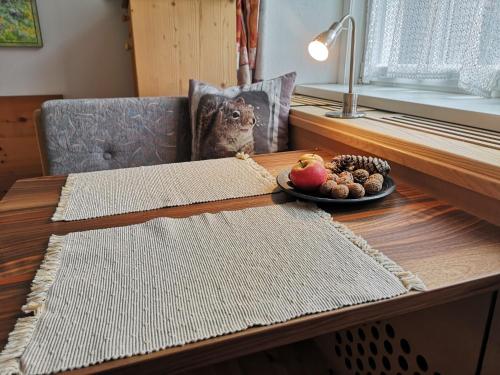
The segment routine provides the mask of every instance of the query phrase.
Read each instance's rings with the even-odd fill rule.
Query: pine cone
[[[335,173],[339,173],[342,171],[352,171],[351,167],[354,161],[352,156],[350,155],[338,155],[332,159],[332,164],[336,164],[338,169],[339,170]]]
[[[353,182],[353,176],[350,172],[346,171],[342,172],[338,175],[339,177],[339,181],[338,179],[337,183],[344,184],[348,184]]]
[[[353,171],[357,169],[363,169],[367,170],[370,174],[379,173],[385,176],[390,173],[390,166],[388,162],[382,159],[376,157],[355,155],[339,155],[332,160],[332,164],[335,163],[343,170],[349,171]]]
[[[363,183],[367,180],[369,176],[369,172],[363,169],[356,169],[352,174],[355,182],[363,184],[361,183]]]
[[[326,168],[332,171],[332,173],[339,173],[343,171],[340,164],[335,161],[330,162],[326,163],[325,164],[325,168]]]

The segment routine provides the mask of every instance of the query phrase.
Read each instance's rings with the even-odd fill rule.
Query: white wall
[[[0,47],[0,95],[27,95],[62,94],[67,98],[134,96],[132,63],[130,53],[123,49],[128,33],[128,25],[121,21],[121,0],[38,0],[37,3],[44,46],[40,49],[34,48]]]
[[[261,33],[259,37],[259,48],[258,57],[261,71],[256,72],[257,78],[264,79],[272,78],[291,71],[297,71],[297,83],[326,83],[337,82],[338,58],[340,42],[336,44],[330,51],[330,58],[324,62],[318,62],[311,58],[307,51],[308,44],[315,36],[329,27],[333,21],[342,17],[344,0],[261,0]]]

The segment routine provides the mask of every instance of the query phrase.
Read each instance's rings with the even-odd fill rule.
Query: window
[[[366,46],[362,74],[363,83],[421,84],[434,85],[442,90],[464,92],[485,97],[500,97],[500,0],[371,0],[368,12]]]

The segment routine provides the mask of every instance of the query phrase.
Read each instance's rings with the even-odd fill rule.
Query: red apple
[[[289,177],[294,186],[301,190],[312,191],[318,188],[322,184],[326,181],[327,177],[327,171],[324,167],[323,163],[317,160],[311,159],[306,159],[299,162],[292,167]]]
[[[302,161],[308,160],[310,159],[319,161],[324,164],[324,161],[322,157],[317,154],[313,153],[305,153],[307,154],[302,154],[299,158],[299,162]]]

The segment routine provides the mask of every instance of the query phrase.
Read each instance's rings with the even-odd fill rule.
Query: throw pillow
[[[244,152],[248,154],[268,153],[288,150],[288,118],[291,96],[293,91],[296,73],[292,72],[277,78],[252,84],[221,89],[199,81],[190,80],[189,100],[192,135],[192,160],[199,160],[234,156],[237,152]]]

